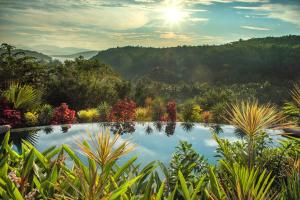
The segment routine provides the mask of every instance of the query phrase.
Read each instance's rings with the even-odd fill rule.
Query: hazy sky
[[[240,39],[245,39],[254,37],[277,36],[292,34],[300,35],[300,0],[176,0],[169,0],[163,1],[153,0],[29,0],[0,0],[0,41],[23,46],[52,45],[62,47],[74,47],[100,50],[112,47],[130,45],[151,46],[158,47],[184,45],[219,44]]]

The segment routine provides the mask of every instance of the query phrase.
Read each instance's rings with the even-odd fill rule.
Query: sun
[[[174,7],[169,7],[171,8],[166,8],[164,11],[164,16],[167,23],[172,24],[177,24],[181,21],[182,21],[184,17],[184,13],[178,8]]]

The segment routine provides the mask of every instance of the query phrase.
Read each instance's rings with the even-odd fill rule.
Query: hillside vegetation
[[[275,37],[259,38],[234,42],[223,45],[209,46],[184,46],[168,48],[123,47],[110,49],[100,52],[92,58],[110,65],[123,76],[128,79],[134,79],[144,77],[150,78],[152,80],[167,83],[178,83],[179,81],[190,82],[205,82],[213,84],[219,83],[224,84],[242,83],[268,81],[278,84],[282,82],[299,80],[300,74],[300,36],[294,36]]]

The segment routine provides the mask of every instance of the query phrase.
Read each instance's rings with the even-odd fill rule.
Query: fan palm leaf
[[[36,107],[40,104],[41,96],[39,92],[32,87],[28,85],[12,84],[11,84],[9,88],[5,91],[4,91],[2,95],[11,103],[13,104],[14,109],[18,109],[25,110],[32,109]]]

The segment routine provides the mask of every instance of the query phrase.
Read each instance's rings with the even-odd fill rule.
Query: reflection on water
[[[20,154],[22,150],[21,146],[23,140],[27,141],[33,145],[34,146],[36,145],[38,141],[39,135],[37,134],[40,129],[33,129],[35,130],[17,131],[12,131],[10,137],[10,141],[8,142],[12,142],[15,147]],[[1,144],[5,136],[5,134],[0,134],[0,140]]]
[[[180,140],[185,140],[192,144],[194,149],[199,153],[207,158],[211,162],[215,162],[216,158],[215,157],[217,144],[213,138],[212,133],[217,133],[220,138],[225,138],[232,142],[242,139],[241,137],[237,137],[234,127],[227,125],[206,124],[192,123],[177,123],[155,122],[132,123],[100,123],[78,124],[63,126],[52,126],[32,128],[26,129],[12,130],[11,136],[11,140],[17,149],[21,152],[21,141],[24,140],[28,141],[34,145],[38,150],[43,151],[52,146],[59,146],[63,144],[67,144],[77,151],[79,151],[75,141],[82,140],[89,140],[88,133],[95,135],[101,131],[110,130],[111,134],[121,133],[121,140],[130,140],[131,142],[136,144],[136,150],[128,156],[138,155],[139,156],[138,160],[143,164],[155,160],[160,160],[166,163],[170,160],[171,156]],[[2,134],[0,138],[0,142],[3,140],[4,134]]]

